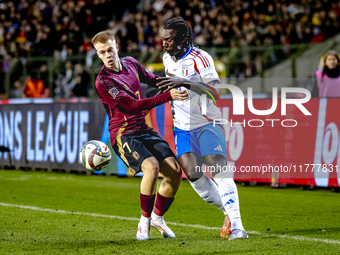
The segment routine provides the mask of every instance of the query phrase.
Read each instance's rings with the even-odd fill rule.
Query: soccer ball
[[[111,158],[111,155],[110,150],[106,144],[100,141],[95,140],[91,140],[84,144],[81,150],[80,154],[82,165],[87,169],[93,171],[97,171],[102,170],[107,167],[110,162]]]

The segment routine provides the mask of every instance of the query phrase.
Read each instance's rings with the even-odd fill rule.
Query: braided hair
[[[190,47],[188,46],[193,46],[192,33],[191,27],[188,24],[183,18],[179,17],[174,17],[176,18],[171,18],[165,21],[164,24],[164,29],[171,29],[176,30],[175,42],[178,43],[178,49],[182,49],[185,51]]]

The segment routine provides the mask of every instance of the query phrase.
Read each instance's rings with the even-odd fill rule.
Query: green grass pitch
[[[207,204],[195,193],[187,181],[183,181],[173,204],[165,218],[176,235],[175,239],[164,239],[157,229],[151,229],[151,240],[138,242],[135,238],[140,211],[139,200],[139,190],[140,178],[126,178],[49,173],[0,170],[0,254],[204,254],[340,254],[340,194],[324,190],[305,191],[298,188],[276,189],[262,186],[248,187],[238,186],[242,219],[245,228],[249,234],[249,239],[228,241],[219,237],[219,230],[225,216],[214,207]]]

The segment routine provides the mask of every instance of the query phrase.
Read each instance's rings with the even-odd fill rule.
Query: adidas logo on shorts
[[[223,151],[221,145],[217,146],[214,150],[216,150]]]

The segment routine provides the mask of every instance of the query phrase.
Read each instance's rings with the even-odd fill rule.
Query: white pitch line
[[[80,212],[76,212],[54,209],[42,208],[33,206],[19,205],[15,204],[1,203],[0,201],[0,206],[9,207],[14,207],[23,209],[27,209],[37,211],[41,211],[54,213],[65,214],[82,215],[86,216],[99,217],[117,219],[122,220],[139,221],[139,218],[131,217],[127,217],[111,215],[107,215],[94,213]],[[321,242],[333,244],[340,244],[340,241],[329,239],[312,238],[300,236],[283,235],[271,234],[266,234],[256,231],[247,231],[247,233],[252,234],[260,235],[266,237],[274,237],[292,239],[302,241]],[[196,228],[200,229],[213,230],[221,230],[217,227],[208,227],[203,225],[195,224],[190,224],[171,222],[167,222],[167,224],[179,226],[184,227]]]

